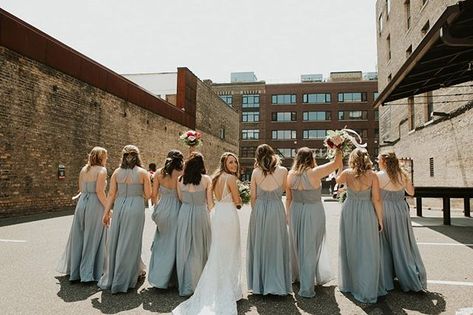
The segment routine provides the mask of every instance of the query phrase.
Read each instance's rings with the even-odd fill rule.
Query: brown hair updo
[[[120,168],[128,169],[132,169],[136,166],[142,167],[142,162],[139,150],[136,146],[132,145],[127,145],[123,148],[122,153],[122,155],[120,163]]]
[[[97,146],[92,149],[88,155],[88,161],[86,165],[86,171],[89,171],[92,166],[103,166],[104,159],[105,159],[107,155],[107,151],[106,149],[102,147]]]
[[[400,166],[399,160],[394,152],[381,153],[380,158],[384,163],[385,164],[386,172],[387,173],[390,180],[394,183],[401,184],[403,178],[407,178],[407,173]]]
[[[264,175],[271,174],[276,170],[276,166],[280,164],[280,159],[275,153],[272,147],[267,144],[262,144],[257,147],[255,155],[255,162],[254,167],[257,168],[257,167],[261,169]]]

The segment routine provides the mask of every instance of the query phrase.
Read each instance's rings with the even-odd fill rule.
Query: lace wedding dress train
[[[232,201],[231,196],[225,183],[222,201],[217,202],[214,209],[211,214],[211,221],[212,241],[209,256],[194,293],[190,298],[179,305],[171,312],[176,315],[193,314],[217,314],[228,315],[237,314],[237,309],[236,302],[243,297],[243,293],[241,285],[241,261],[240,238],[240,230],[239,219],[235,205]]]

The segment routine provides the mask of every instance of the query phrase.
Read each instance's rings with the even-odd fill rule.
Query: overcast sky
[[[231,72],[254,71],[258,79],[271,83],[278,82],[299,82],[301,74],[323,73],[326,77],[331,71],[360,70],[364,72],[376,70],[375,0],[294,0],[290,1],[272,0],[93,0],[68,1],[64,0],[0,0],[0,7],[118,73],[143,73],[176,71],[179,66],[187,67],[202,79],[211,79],[215,82],[229,82]]]

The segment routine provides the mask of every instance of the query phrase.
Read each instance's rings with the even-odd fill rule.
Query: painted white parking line
[[[425,245],[442,246],[473,246],[473,244],[455,243],[439,243],[421,242],[416,243],[419,245]]]
[[[28,241],[24,240],[16,240],[4,239],[0,239],[0,242],[5,242],[20,243],[24,243]]]
[[[473,288],[473,282],[469,282],[453,281],[432,280],[428,280],[427,283],[432,284],[442,284],[446,285],[463,286],[472,286]]]

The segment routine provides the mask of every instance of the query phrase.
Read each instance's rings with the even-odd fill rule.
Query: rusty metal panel
[[[128,98],[128,87],[129,83],[122,77],[121,76],[111,72],[108,72],[107,74],[105,90],[110,93],[115,95],[120,98],[127,100]]]
[[[80,71],[78,75],[79,79],[92,85],[103,90],[107,89],[106,88],[107,70],[102,68],[97,64],[88,60],[83,58],[80,63]]]
[[[50,66],[60,71],[77,78],[77,77],[80,72],[80,68],[81,58],[73,50],[67,49],[63,46],[57,43],[49,41],[46,47],[46,54],[45,63]]]

